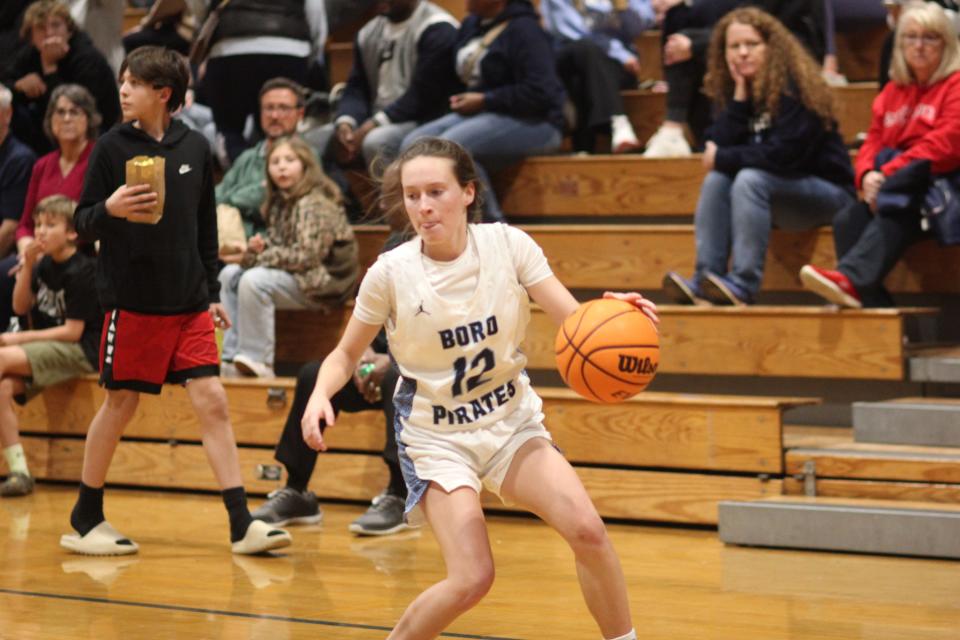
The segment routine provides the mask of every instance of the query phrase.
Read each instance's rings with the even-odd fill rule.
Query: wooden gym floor
[[[384,538],[357,538],[346,532],[347,525],[364,507],[349,505],[325,505],[322,525],[293,528],[294,545],[276,558],[234,557],[228,551],[225,513],[217,496],[110,490],[106,506],[111,522],[142,545],[140,555],[123,558],[90,558],[68,555],[57,546],[75,495],[71,487],[42,485],[27,499],[0,499],[0,636],[3,640],[148,639],[382,639],[409,601],[442,574],[441,558],[427,529]],[[610,531],[624,563],[639,638],[768,640],[847,639],[894,640],[957,639],[960,635],[960,564],[943,561],[723,547],[713,531],[611,524]],[[493,590],[482,604],[459,620],[443,637],[490,639],[594,639],[599,637],[580,598],[570,553],[556,534],[534,519],[491,516],[490,528],[498,574]]]

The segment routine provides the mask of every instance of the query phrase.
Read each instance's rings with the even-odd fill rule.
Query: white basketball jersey
[[[480,266],[476,288],[471,297],[460,303],[451,303],[434,291],[424,271],[420,239],[416,238],[381,256],[389,274],[395,313],[385,324],[391,352],[403,377],[396,396],[398,414],[410,423],[421,427],[442,430],[460,430],[480,428],[501,420],[518,410],[532,418],[540,413],[542,404],[532,389],[524,370],[527,358],[519,351],[529,319],[529,297],[519,281],[506,237],[506,227],[499,224],[469,225],[478,253]]]

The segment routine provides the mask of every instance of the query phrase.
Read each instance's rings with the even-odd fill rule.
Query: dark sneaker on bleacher
[[[20,472],[12,472],[0,486],[0,496],[7,497],[16,497],[29,495],[34,490],[34,480],[30,475]]]
[[[270,493],[266,502],[250,514],[254,519],[278,526],[284,526],[290,524],[316,524],[323,518],[316,496],[313,492],[305,491],[301,492],[289,487],[284,487]]]
[[[662,281],[662,287],[666,295],[674,302],[678,304],[691,305],[707,305],[710,303],[702,297],[698,284],[692,279],[688,279],[684,278],[677,273],[671,271],[666,274]]]
[[[861,309],[862,303],[859,295],[849,278],[840,271],[830,270],[819,268],[812,265],[805,265],[800,272],[800,278],[804,287],[838,306]]]
[[[405,502],[403,498],[386,492],[375,497],[366,512],[349,525],[349,531],[359,535],[381,536],[396,533],[412,527],[405,522],[404,517]]]
[[[701,293],[710,302],[717,305],[736,306],[744,306],[752,303],[751,297],[742,287],[736,284],[726,277],[708,273],[701,282]]]

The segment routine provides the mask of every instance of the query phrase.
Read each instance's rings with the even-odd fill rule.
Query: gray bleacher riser
[[[914,382],[960,383],[960,358],[954,357],[914,357],[910,359],[910,379]]]
[[[960,404],[909,403],[903,402],[855,402],[853,408],[854,441],[858,442],[871,443],[960,447]]]
[[[719,536],[724,543],[739,545],[856,552],[960,559],[960,512],[853,506],[824,505],[759,501],[749,502],[730,501],[719,503]]]

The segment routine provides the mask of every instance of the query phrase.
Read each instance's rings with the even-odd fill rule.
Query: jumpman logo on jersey
[[[423,301],[421,300],[418,306],[418,309],[416,313],[415,312],[415,317],[421,314],[432,315],[424,308],[423,303]]]

